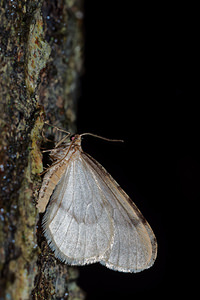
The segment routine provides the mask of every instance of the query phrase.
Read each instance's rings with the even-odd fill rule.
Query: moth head
[[[74,146],[81,146],[81,135],[77,134],[73,135],[72,134],[71,138],[70,138]]]

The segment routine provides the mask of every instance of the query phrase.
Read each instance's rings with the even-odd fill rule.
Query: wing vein
[[[104,202],[107,203],[108,206],[108,203],[106,199],[106,198],[102,192],[102,190],[99,185],[98,182],[98,181],[94,173],[91,168],[89,169],[92,176],[95,181],[100,192],[102,201],[103,201],[104,198]],[[108,241],[109,239],[108,234],[103,227],[99,224],[99,225],[103,231],[107,238]],[[88,166],[85,160],[84,159],[82,160],[86,167],[88,168]],[[95,215],[97,215],[96,211],[95,210]]]
[[[113,184],[110,178],[111,176],[109,175],[108,177],[107,171],[104,170],[104,171],[106,174],[103,178],[102,174],[101,169],[100,171],[98,164],[96,170],[92,164],[89,164],[92,169],[93,170],[98,173],[99,176],[104,183],[112,194],[115,199],[117,200],[116,203],[118,207],[119,211],[121,206],[122,207],[123,207],[116,194],[107,183],[107,179],[106,181],[105,176],[111,183],[112,186]],[[129,224],[133,225],[137,232],[138,232],[137,226],[136,228],[132,223],[132,221],[128,213],[127,215],[129,220]],[[124,197],[122,193],[121,195],[121,191],[118,188],[117,184],[116,186],[117,190],[122,197],[123,199]],[[87,153],[83,153],[90,159],[91,159],[89,155]],[[98,183],[97,184],[99,188],[98,181],[96,179],[94,180]],[[97,162],[93,159],[92,157],[92,161]],[[104,195],[103,194],[104,199],[106,199]],[[136,208],[138,212],[138,208],[136,206]],[[132,207],[132,209],[133,209],[135,210],[136,209]],[[92,172],[91,170],[92,174],[94,174],[93,171]],[[126,211],[125,207],[124,210]],[[89,160],[88,161],[89,163]]]

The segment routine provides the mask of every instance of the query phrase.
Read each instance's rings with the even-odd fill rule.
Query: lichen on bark
[[[42,220],[35,207],[38,191],[41,185],[41,178],[39,174],[43,168],[42,162],[41,145],[43,138],[42,132],[45,119],[74,132],[76,125],[76,104],[78,92],[78,83],[82,68],[82,53],[83,49],[82,26],[82,0],[35,1],[31,0],[13,1],[2,1],[0,3],[0,72],[1,76],[0,85],[0,175],[0,274],[0,298],[5,300],[32,299],[84,299],[83,294],[76,284],[77,272],[75,268],[70,268],[56,260],[49,248],[43,236],[40,224]]]
[[[26,82],[26,86],[31,95],[35,90],[36,89],[39,78],[40,71],[45,67],[49,58],[51,52],[51,48],[50,46],[46,41],[44,37],[44,31],[43,27],[44,25],[40,7],[38,7],[34,13],[33,20],[30,26],[29,31],[27,44],[26,57],[26,76],[25,80]]]

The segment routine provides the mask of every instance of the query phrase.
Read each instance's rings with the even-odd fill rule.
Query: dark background
[[[100,2],[94,1],[85,1],[85,36],[86,40],[85,57],[85,70],[82,80],[82,92],[79,100],[78,111],[78,133],[90,132],[111,138],[124,139],[125,143],[115,143],[107,142],[91,137],[84,137],[82,148],[101,163],[134,201],[150,224],[158,240],[158,257],[153,267],[148,270],[135,274],[129,274],[112,271],[98,264],[81,267],[79,284],[87,293],[87,299],[130,299],[135,296],[153,296],[157,298],[166,294],[170,295],[175,288],[186,289],[188,284],[187,273],[191,266],[191,245],[190,229],[193,212],[199,198],[199,116],[198,103],[199,99],[198,80],[192,72],[193,68],[192,57],[186,47],[187,42],[184,27],[185,19],[181,20],[180,27],[177,27],[177,44],[173,46],[168,25],[170,20],[161,11],[158,15],[152,6],[148,7],[129,7],[127,2],[123,6],[116,1],[110,1],[104,5]]]

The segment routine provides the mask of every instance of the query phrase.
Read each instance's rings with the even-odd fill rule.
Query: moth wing
[[[53,193],[46,211],[43,225],[44,229],[44,233],[50,246],[55,253],[55,256],[67,263],[77,265],[82,265],[92,263],[101,260],[106,251],[111,247],[114,237],[114,230],[113,221],[111,218],[111,208],[109,204],[102,195],[95,178],[89,167],[83,163],[79,150],[77,150],[70,160],[66,169],[66,171]]]
[[[103,196],[112,208],[111,212],[114,223],[114,242],[113,244],[104,255],[100,262],[102,264],[111,269],[126,272],[138,272],[148,268],[154,263],[157,253],[157,244],[155,236],[151,228],[137,207],[111,176],[99,163],[86,153],[81,153],[84,160],[89,166]]]

